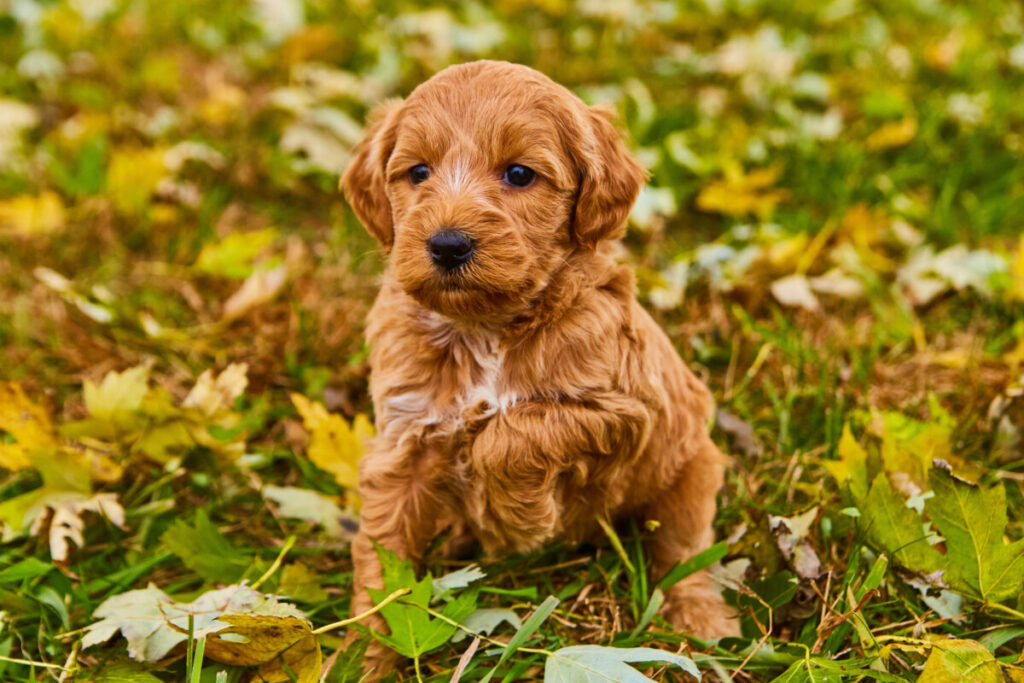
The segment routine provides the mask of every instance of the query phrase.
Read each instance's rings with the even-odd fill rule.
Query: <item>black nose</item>
[[[457,230],[442,230],[430,237],[427,242],[428,250],[434,263],[446,270],[453,270],[464,264],[471,258],[474,248],[474,241],[462,232]]]

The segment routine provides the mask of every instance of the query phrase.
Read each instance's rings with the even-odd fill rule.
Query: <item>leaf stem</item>
[[[296,542],[296,536],[292,535],[287,538],[279,553],[272,564],[268,569],[251,587],[255,590],[275,573],[280,567],[286,554],[292,549]]]
[[[986,604],[987,608],[1003,612],[1019,620],[1024,621],[1024,613],[999,603],[990,602]]]
[[[389,595],[382,601],[374,607],[356,616],[326,625],[312,631],[312,635],[319,635],[357,622],[380,611],[382,608],[401,597],[411,592],[410,588],[400,588]]]
[[[55,664],[8,657],[0,655],[0,661],[33,667],[37,667],[61,670],[61,671],[65,671],[69,670],[60,665]]]

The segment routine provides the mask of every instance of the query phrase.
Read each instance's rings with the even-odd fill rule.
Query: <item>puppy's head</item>
[[[404,290],[430,309],[455,318],[494,319],[523,309],[547,284],[551,275],[573,249],[593,249],[600,240],[618,237],[645,178],[645,171],[629,154],[612,123],[609,110],[588,107],[576,96],[533,69],[508,63],[482,61],[450,67],[416,88],[405,101],[387,101],[372,114],[368,132],[341,181],[347,198],[362,222],[391,254],[393,273]]]

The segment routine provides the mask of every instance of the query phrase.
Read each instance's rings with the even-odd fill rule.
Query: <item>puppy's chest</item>
[[[440,326],[431,333],[413,342],[405,359],[406,364],[377,400],[383,436],[398,439],[413,438],[430,440],[435,447],[452,447],[465,442],[467,432],[500,411],[512,407],[519,397],[508,381],[508,356],[502,348],[498,334],[480,330],[466,331]]]

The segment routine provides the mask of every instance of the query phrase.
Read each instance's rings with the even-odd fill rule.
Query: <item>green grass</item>
[[[840,444],[845,426],[866,450],[865,472],[904,481],[899,463],[925,457],[921,442],[884,432],[885,415],[914,417],[960,475],[1004,490],[1010,517],[1000,542],[1024,537],[1024,406],[1018,392],[1024,356],[1024,58],[1024,16],[1018,3],[842,2],[521,3],[445,3],[426,13],[416,3],[320,1],[302,5],[302,25],[259,21],[256,3],[111,3],[107,11],[85,19],[68,2],[26,2],[0,10],[0,378],[18,383],[72,443],[103,451],[124,473],[80,472],[79,490],[116,494],[126,513],[124,527],[87,511],[82,545],[54,563],[46,535],[23,529],[9,502],[78,471],[45,448],[31,454],[31,467],[0,470],[0,656],[0,679],[14,681],[56,680],[66,662],[78,680],[212,680],[245,681],[252,671],[217,662],[210,646],[160,663],[131,663],[123,639],[80,650],[82,631],[104,599],[152,583],[183,603],[220,584],[263,577],[291,535],[299,539],[260,590],[285,594],[319,627],[348,617],[352,573],[346,537],[279,513],[260,491],[266,485],[301,487],[345,503],[345,489],[307,457],[308,436],[288,396],[295,391],[345,417],[370,414],[363,325],[383,259],[335,188],[356,128],[379,98],[403,95],[446,64],[485,57],[530,63],[591,101],[614,103],[663,203],[661,213],[634,221],[626,242],[643,299],[682,354],[757,443],[716,426],[713,437],[733,456],[716,523],[717,537],[729,540],[726,567],[748,558],[744,584],[725,591],[743,615],[743,638],[708,645],[673,631],[658,617],[634,634],[658,578],[631,571],[610,544],[552,547],[485,566],[477,604],[512,609],[524,618],[550,594],[562,601],[527,646],[507,660],[493,680],[539,680],[547,651],[583,643],[688,652],[710,679],[782,680],[820,680],[830,661],[843,681],[867,675],[914,681],[947,636],[976,641],[1006,665],[1017,663],[1024,641],[1022,595],[987,603],[963,597],[960,619],[945,618],[917,587],[922,567],[896,567],[892,549],[854,513],[865,501],[825,466],[850,455]],[[73,426],[89,416],[82,384],[137,365],[151,366],[150,383],[178,407],[203,371],[247,362],[249,387],[219,414],[242,428],[215,427],[163,459],[131,446],[131,426]],[[789,275],[821,276],[835,266],[864,289],[849,298],[818,292],[819,311],[781,304],[769,287]],[[906,266],[930,246],[936,253],[959,245],[978,260],[952,262],[934,300],[914,301]],[[820,577],[799,576],[771,524],[817,507],[804,541],[821,561]],[[224,321],[221,310],[248,273],[282,265],[289,276],[276,296]],[[271,245],[256,255],[226,248],[219,271],[196,267],[201,254],[230,235],[270,229]],[[424,680],[448,681],[469,639],[424,654],[418,663]],[[778,206],[745,213],[703,203],[714,186],[724,186],[736,204],[782,191]],[[478,681],[498,662],[498,647],[483,642],[461,679]],[[643,568],[642,529],[627,525],[617,530],[630,565]],[[185,141],[202,144],[170,170],[163,154]],[[735,180],[775,167],[777,179],[752,189]],[[358,652],[341,654],[327,681],[342,681]],[[316,578],[302,588],[285,580],[302,564]],[[906,122],[911,133],[884,145],[877,136]],[[325,656],[345,646],[335,632],[319,637]],[[425,563],[435,576],[455,568],[435,553]],[[0,447],[19,443],[12,426],[0,423]],[[680,680],[679,670],[649,669],[657,680]],[[331,128],[309,122],[340,114],[349,117]],[[709,266],[709,244],[729,254]],[[197,560],[203,548],[231,563]],[[678,262],[691,264],[687,281],[678,282]],[[69,279],[62,289],[40,267]],[[658,288],[681,295],[665,304]],[[141,420],[139,407],[117,419]]]

